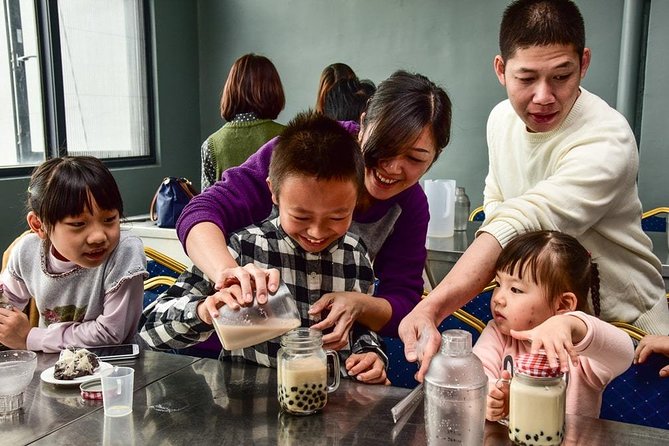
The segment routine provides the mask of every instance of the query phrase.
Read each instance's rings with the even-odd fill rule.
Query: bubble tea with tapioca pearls
[[[322,347],[322,335],[320,331],[307,328],[297,328],[281,337],[281,348],[277,354],[277,371],[278,375],[277,384],[278,398],[282,411],[296,415],[307,415],[320,411],[327,404],[327,394],[337,389],[339,382],[339,359],[337,353],[329,350],[325,351]],[[331,368],[332,382],[328,384],[328,357],[332,358]]]
[[[509,438],[517,444],[531,444],[539,446],[556,446],[561,444],[564,437],[565,403],[566,399],[566,383],[560,369],[551,367],[545,354],[532,354],[526,353],[518,356],[515,360],[515,373],[510,386],[509,413]]]

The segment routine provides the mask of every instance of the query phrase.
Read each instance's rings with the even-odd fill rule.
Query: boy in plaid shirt
[[[373,286],[373,270],[364,245],[357,236],[348,232],[358,196],[363,189],[364,164],[361,151],[353,136],[335,121],[319,114],[303,113],[297,115],[285,129],[272,156],[268,181],[274,203],[280,214],[230,235],[228,247],[239,265],[251,263],[260,268],[276,268],[296,300],[303,326],[310,326],[319,321],[319,315],[310,315],[308,310],[323,294],[343,291],[366,292]],[[151,346],[158,349],[184,348],[206,340],[213,332],[212,315],[217,316],[217,308],[225,304],[235,307],[243,300],[239,286],[234,284],[217,292],[197,268],[181,275],[175,284],[145,309],[139,335]],[[348,375],[367,383],[389,384],[386,374],[387,361],[378,334],[354,323],[348,344],[338,351]],[[280,346],[278,338],[248,348],[232,351],[222,350],[221,357],[241,358],[265,366],[276,366],[276,354]]]

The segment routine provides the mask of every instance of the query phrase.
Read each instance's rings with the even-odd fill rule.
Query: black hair
[[[501,56],[504,61],[512,58],[516,50],[536,46],[545,46],[554,44],[573,45],[580,59],[582,58],[585,46],[585,28],[583,18],[577,6],[571,0],[518,0],[509,5],[504,12],[500,27],[499,42]]]
[[[327,94],[334,84],[340,80],[345,79],[358,79],[352,68],[346,64],[342,63],[334,63],[325,67],[322,72],[320,77],[315,108],[315,112],[323,113],[324,111],[325,99]]]
[[[48,234],[55,224],[67,217],[80,215],[84,210],[93,211],[93,198],[101,210],[116,210],[123,216],[123,203],[116,181],[107,167],[98,158],[87,156],[66,156],[48,160],[35,168],[31,176],[27,198],[28,211],[33,211],[39,217]]]
[[[573,237],[563,232],[543,230],[525,233],[514,238],[503,249],[496,263],[495,269],[510,274],[516,274],[522,279],[524,274],[528,275],[530,281],[542,286],[547,298],[550,303],[564,292],[573,292],[577,298],[577,309],[598,315],[600,314],[599,275],[597,264],[592,261],[590,253]],[[592,302],[592,311],[590,311],[588,304],[588,292]]]
[[[342,79],[334,84],[326,94],[323,113],[327,116],[339,121],[352,121],[359,122],[362,112],[365,110],[369,96],[362,87],[361,83],[355,79]]]
[[[343,127],[336,121],[324,115],[309,110],[298,114],[289,122],[279,137],[270,162],[269,176],[274,194],[278,195],[282,184],[285,178],[295,175],[311,176],[319,180],[351,180],[357,188],[359,196],[364,189],[363,179],[364,175],[364,164],[359,146],[355,138]]]
[[[375,93],[369,101],[362,124],[363,129],[368,127],[371,132],[362,147],[366,166],[372,168],[377,166],[380,160],[392,158],[401,154],[417,139],[425,128],[429,128],[436,145],[434,162],[450,140],[451,121],[452,117],[451,102],[446,92],[423,75],[398,70],[387,79],[380,83]]]

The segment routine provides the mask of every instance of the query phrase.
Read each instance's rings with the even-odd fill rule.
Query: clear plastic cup
[[[103,396],[103,403],[105,416],[114,417],[119,417],[127,415],[132,412],[134,381],[134,369],[127,367],[115,367],[101,377]]]
[[[269,296],[266,304],[260,305],[255,301],[252,305],[234,310],[227,306],[219,308],[219,316],[213,319],[213,324],[223,347],[227,350],[234,350],[252,346],[280,336],[289,331],[301,325],[300,315],[294,298],[283,281],[277,291]]]

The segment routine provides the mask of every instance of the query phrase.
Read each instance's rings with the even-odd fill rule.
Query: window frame
[[[37,36],[42,86],[43,108],[42,112],[46,147],[44,160],[67,155],[67,138],[65,118],[65,107],[60,40],[60,33],[58,17],[58,0],[35,0],[35,7]],[[149,154],[142,156],[111,158],[101,158],[102,162],[109,168],[144,166],[156,164],[156,135],[152,37],[153,33],[152,6],[150,0],[141,0],[142,6],[146,83],[147,105],[148,144]],[[19,165],[15,166],[0,167],[0,178],[27,176],[34,170],[34,165]]]

